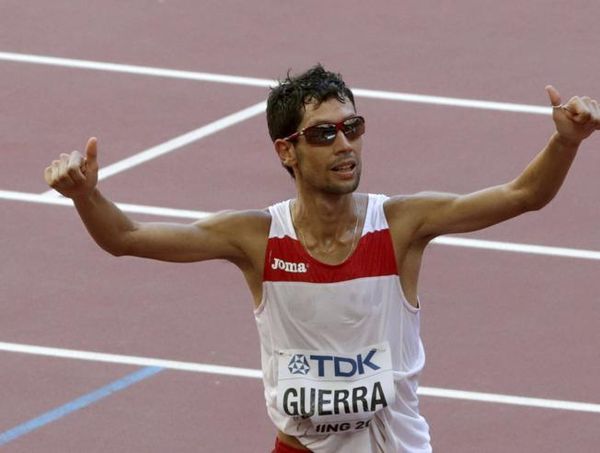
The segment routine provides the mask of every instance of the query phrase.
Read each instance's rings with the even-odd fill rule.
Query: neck
[[[297,199],[294,203],[292,212],[296,228],[301,228],[305,236],[309,236],[319,242],[336,239],[343,235],[349,228],[353,228],[356,222],[358,214],[353,194],[349,194],[330,196],[326,195],[316,196],[304,196],[300,193]]]
[[[335,197],[305,198],[299,196],[292,206],[292,219],[298,238],[305,249],[313,258],[328,264],[339,264],[344,262],[349,258],[360,239],[360,227],[362,216],[362,197],[349,194]]]

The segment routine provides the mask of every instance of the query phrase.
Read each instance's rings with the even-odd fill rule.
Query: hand
[[[49,186],[56,190],[64,196],[73,199],[87,197],[92,193],[96,186],[98,178],[97,147],[97,138],[90,138],[87,143],[86,148],[86,155],[84,158],[79,151],[74,151],[69,154],[64,153],[60,154],[59,160],[54,160],[50,166],[45,169],[44,174],[45,179]]]
[[[595,130],[600,129],[600,107],[597,101],[586,96],[582,97],[574,96],[566,104],[562,104],[559,92],[552,86],[548,85],[546,89],[553,107],[553,117],[559,137],[567,143],[577,146]]]

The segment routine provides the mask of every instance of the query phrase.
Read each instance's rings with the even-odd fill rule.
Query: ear
[[[288,141],[281,139],[277,139],[274,143],[275,150],[279,157],[282,164],[286,167],[292,168],[296,165],[297,161],[296,150],[294,144]]]

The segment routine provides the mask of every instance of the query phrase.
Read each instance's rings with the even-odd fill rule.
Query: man
[[[424,248],[435,236],[478,230],[543,206],[556,195],[582,141],[600,126],[600,109],[596,100],[576,96],[563,106],[558,91],[550,86],[546,87],[553,109],[556,130],[545,147],[515,180],[466,195],[431,193],[390,197],[355,193],[360,180],[362,144],[365,122],[357,113],[354,98],[340,76],[317,66],[299,76],[289,77],[270,92],[267,110],[268,129],[281,163],[293,177],[298,197],[263,210],[225,211],[192,224],[144,223],[131,220],[96,189],[98,168],[96,138],[89,139],[85,153],[62,154],[44,171],[47,183],[72,201],[92,237],[101,247],[115,256],[130,255],[179,262],[226,259],[240,268],[254,298],[256,323],[260,334],[265,394],[269,416],[277,427],[276,452],[307,451],[357,453],[382,452],[431,452],[428,425],[419,413],[416,392],[425,357],[419,335],[418,277]]]

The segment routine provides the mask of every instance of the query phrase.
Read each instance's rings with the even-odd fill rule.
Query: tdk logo
[[[310,371],[310,367],[305,356],[302,354],[294,354],[290,360],[289,365],[288,363],[288,368],[291,374],[295,374],[306,375]]]
[[[282,270],[286,272],[295,273],[307,273],[307,264],[303,263],[287,262],[282,260],[278,258],[273,258],[273,261],[270,267],[274,270]]]
[[[355,358],[324,355],[310,355],[309,360],[317,362],[318,377],[323,377],[332,373],[337,377],[351,377],[357,375],[361,375],[365,374],[365,367],[378,371],[380,367],[371,361],[377,350],[372,348],[366,355],[358,354]]]

